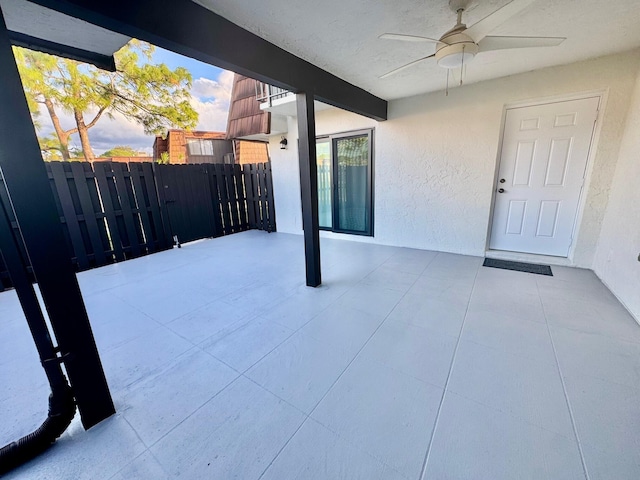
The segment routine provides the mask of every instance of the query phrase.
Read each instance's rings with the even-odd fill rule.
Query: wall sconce
[[[281,138],[280,145],[280,149],[284,150],[285,149],[287,148],[288,143],[286,137],[282,136]]]

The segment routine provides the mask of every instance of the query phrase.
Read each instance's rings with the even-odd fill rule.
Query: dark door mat
[[[550,266],[546,265],[533,264],[510,261],[489,258],[485,258],[483,266],[509,270],[518,271],[542,275],[553,276],[553,274]]]

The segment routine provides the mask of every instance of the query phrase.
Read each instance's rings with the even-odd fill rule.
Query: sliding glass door
[[[316,145],[317,166],[318,176],[318,203],[319,225],[322,228],[332,229],[332,211],[333,207],[332,196],[333,189],[332,184],[331,144],[329,139],[318,139]]]
[[[366,130],[317,139],[318,196],[319,220],[321,228],[338,232],[365,235],[373,235],[372,188],[372,130]]]

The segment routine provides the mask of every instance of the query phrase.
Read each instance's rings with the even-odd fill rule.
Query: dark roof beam
[[[316,100],[378,120],[387,120],[387,102],[360,88],[284,50],[190,0],[174,0],[160,4],[153,0],[115,0],[108,2],[97,2],[93,0],[29,0],[35,3],[127,36],[136,38],[175,52],[295,92],[313,93]]]
[[[14,31],[8,31],[8,35],[12,45],[26,48],[86,63],[92,64],[99,68],[107,71],[114,72],[116,68],[114,57],[97,53],[66,45],[61,44]]]

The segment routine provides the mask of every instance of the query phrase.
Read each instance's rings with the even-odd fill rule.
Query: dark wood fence
[[[184,165],[155,165],[160,201],[164,205],[169,225],[169,229],[179,242],[186,242],[202,238],[222,236],[251,229],[275,231],[275,209],[273,201],[271,168],[269,163],[261,164],[234,165],[212,164]]]
[[[199,165],[161,165],[145,163],[96,162],[92,164],[81,162],[49,162],[46,166],[63,228],[69,247],[70,259],[79,271],[133,258],[171,248],[175,239],[182,243],[203,238],[216,237],[253,229],[276,230],[270,164],[240,165],[203,164]],[[5,186],[0,174],[0,200],[6,211],[17,239],[20,238],[17,222],[13,219]],[[12,286],[0,251],[0,291]]]

